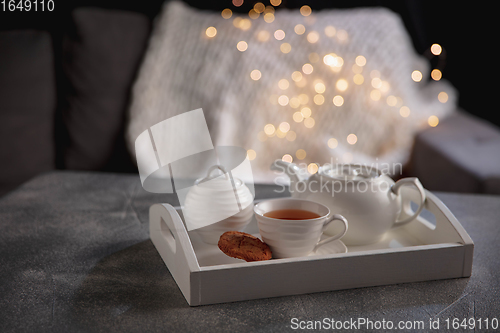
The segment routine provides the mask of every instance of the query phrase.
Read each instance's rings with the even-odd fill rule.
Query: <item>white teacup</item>
[[[325,244],[341,238],[345,235],[348,229],[348,221],[341,215],[335,214],[331,215],[329,208],[321,204],[311,201],[299,199],[285,198],[262,201],[255,205],[254,209],[260,233],[264,242],[268,244],[272,250],[273,258],[285,258],[305,256],[312,252],[316,251],[318,247]],[[319,215],[319,217],[299,220],[267,217],[265,214],[270,212],[289,209],[307,211]],[[341,231],[337,234],[320,241],[321,235],[328,225],[337,220],[342,222],[342,226]]]

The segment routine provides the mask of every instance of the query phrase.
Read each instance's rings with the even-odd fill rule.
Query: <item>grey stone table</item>
[[[0,332],[108,332],[185,331],[200,332],[290,331],[301,323],[304,328],[308,320],[330,319],[347,321],[365,318],[375,322],[424,321],[425,327],[421,331],[429,332],[429,320],[438,320],[442,331],[446,326],[446,320],[474,318],[478,320],[500,318],[500,196],[437,194],[457,217],[475,242],[472,277],[468,278],[374,287],[197,307],[189,307],[148,236],[148,209],[151,204],[161,202],[177,204],[176,195],[149,194],[143,190],[137,176],[97,173],[54,172],[39,176],[0,199]],[[275,187],[262,185],[256,188],[257,198],[273,197]],[[470,330],[459,327],[455,332]]]

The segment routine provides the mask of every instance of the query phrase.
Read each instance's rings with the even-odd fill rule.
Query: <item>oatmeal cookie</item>
[[[233,231],[228,231],[221,235],[218,244],[219,249],[227,255],[235,258],[242,259],[248,262],[255,261],[268,260],[272,258],[272,254],[269,246],[256,237],[243,232]]]

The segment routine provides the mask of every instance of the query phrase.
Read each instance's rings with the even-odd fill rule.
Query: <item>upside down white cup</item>
[[[341,238],[345,235],[348,229],[348,221],[341,215],[335,214],[331,214],[329,208],[321,204],[311,201],[299,199],[286,198],[263,201],[255,205],[254,209],[260,233],[264,242],[268,244],[272,251],[273,258],[285,258],[305,256],[312,252],[316,251],[318,247],[325,244]],[[306,210],[317,214],[321,217],[311,219],[295,220],[290,220],[267,217],[263,215],[272,211],[285,209]],[[320,241],[321,236],[328,226],[335,221],[340,221],[342,225],[339,233]]]

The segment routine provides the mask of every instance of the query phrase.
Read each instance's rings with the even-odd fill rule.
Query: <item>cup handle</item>
[[[337,220],[341,221],[343,222],[344,230],[340,233],[337,235],[329,237],[323,240],[318,242],[315,246],[313,250],[314,253],[320,246],[333,241],[341,238],[347,233],[348,227],[348,223],[346,219],[341,215],[337,214],[333,214],[324,224],[323,227],[323,231],[325,231],[329,224]]]
[[[392,192],[396,194],[396,195],[400,195],[399,190],[402,186],[407,185],[413,186],[419,191],[420,197],[420,204],[418,208],[413,215],[408,217],[404,220],[395,222],[394,226],[401,226],[410,222],[414,220],[422,211],[425,205],[426,196],[425,191],[421,183],[418,178],[414,177],[407,177],[409,178],[404,178],[397,181],[391,188]]]

